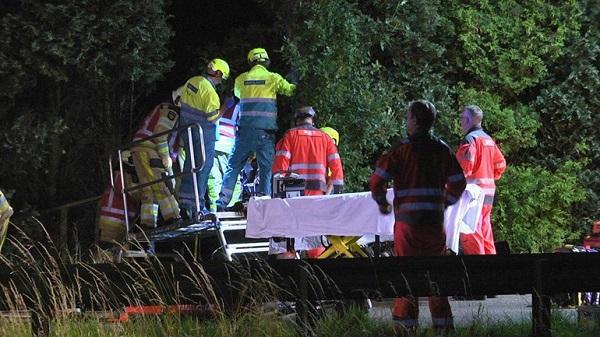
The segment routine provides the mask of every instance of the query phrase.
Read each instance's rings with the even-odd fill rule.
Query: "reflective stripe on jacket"
[[[161,103],[154,108],[146,117],[142,122],[140,127],[134,135],[133,141],[137,141],[174,128],[178,120],[178,107],[168,103]],[[145,148],[156,150],[162,158],[169,156],[169,134],[164,135],[141,143],[133,147],[137,150],[142,150]]]
[[[185,122],[206,123],[215,123],[220,116],[220,99],[215,89],[215,85],[208,79],[203,76],[196,76],[191,78],[185,83],[181,98],[181,117],[187,121]]]
[[[486,197],[483,204],[492,204],[495,191],[495,180],[498,180],[506,169],[506,162],[503,155],[492,138],[479,127],[473,127],[465,136],[456,152],[456,156],[462,168],[468,183],[476,184],[481,187]]]
[[[275,158],[272,170],[275,173],[285,171],[292,171],[298,173],[300,177],[306,180],[306,189],[308,195],[313,194],[323,194],[327,188],[327,179],[328,167],[331,171],[330,178],[334,187],[334,193],[341,193],[344,178],[342,164],[336,147],[332,139],[325,133],[309,124],[305,124],[289,130],[277,144]],[[318,191],[318,193],[311,193],[311,191]]]
[[[240,128],[252,128],[270,130],[277,130],[277,94],[288,96],[292,95],[296,86],[291,84],[280,75],[269,71],[263,65],[255,65],[247,72],[240,74],[235,81],[234,92],[235,96],[239,98],[240,114]]]
[[[236,135],[236,126],[239,114],[239,105],[236,104],[233,98],[226,99],[221,108],[222,114],[218,122],[217,133],[217,140],[215,144],[215,150],[221,152],[229,154],[232,152],[234,146]]]
[[[395,195],[394,200],[395,217],[397,221],[403,221],[413,225],[442,225],[445,207],[456,202],[467,185],[461,168],[455,157],[445,143],[426,133],[420,133],[409,137],[396,144],[382,155],[377,162],[375,171],[370,178],[370,185],[373,197],[378,204],[386,203],[387,182],[391,179],[393,183]]]

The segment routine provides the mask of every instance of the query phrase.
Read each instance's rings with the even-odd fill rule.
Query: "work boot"
[[[198,216],[198,220],[203,222],[206,221],[210,221],[216,224],[217,222],[217,218],[215,214],[207,211],[208,212],[199,212]]]

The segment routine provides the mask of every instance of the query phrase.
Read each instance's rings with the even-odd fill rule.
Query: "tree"
[[[172,34],[167,24],[163,0],[140,2],[125,0],[114,1],[109,4],[98,0],[65,0],[46,2],[23,0],[0,19],[0,35],[4,46],[0,57],[0,73],[12,75],[0,79],[0,98],[3,104],[0,112],[2,129],[11,131],[3,134],[3,158],[9,158],[16,164],[26,162],[17,169],[5,164],[0,170],[4,187],[16,188],[15,199],[43,208],[82,197],[99,194],[107,174],[106,158],[118,145],[129,141],[126,133],[131,132],[137,118],[133,110],[138,98],[149,93],[154,82],[172,67],[166,47]]]

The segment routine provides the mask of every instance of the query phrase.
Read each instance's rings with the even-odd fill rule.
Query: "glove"
[[[392,209],[391,205],[387,202],[383,204],[378,204],[379,209],[380,213],[386,215],[391,213]]]
[[[166,170],[170,170],[172,167],[172,159],[168,156],[166,156],[161,158],[163,166],[165,169]]]
[[[298,84],[298,75],[296,71],[292,69],[285,77],[287,81],[293,84]]]

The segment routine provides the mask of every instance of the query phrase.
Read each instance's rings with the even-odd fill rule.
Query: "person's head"
[[[180,101],[184,86],[180,86],[180,87],[172,91],[172,98],[173,104],[177,106],[181,106],[181,102]]]
[[[304,106],[297,109],[294,114],[295,121],[296,125],[302,124],[306,123],[313,124],[313,118],[315,117],[316,113],[314,109],[310,106]]]
[[[481,124],[483,117],[483,112],[478,106],[474,105],[468,105],[463,108],[461,115],[461,128],[464,133],[466,133],[472,128],[476,126],[481,128]]]
[[[330,127],[323,127],[319,129],[331,137],[334,142],[336,146],[339,145],[339,138],[340,140],[339,134],[336,130]]]
[[[207,66],[206,74],[211,77],[216,84],[220,83],[228,78],[230,73],[230,68],[226,61],[218,58],[214,58],[216,59],[211,60]]]
[[[419,131],[427,132],[431,129],[435,121],[437,113],[435,106],[430,102],[426,100],[420,99],[409,103],[406,116],[406,123],[407,133],[411,135]]]
[[[247,59],[250,66],[253,66],[257,64],[264,65],[262,66],[268,67],[270,64],[270,60],[268,55],[265,49],[263,48],[253,48],[248,54]]]

